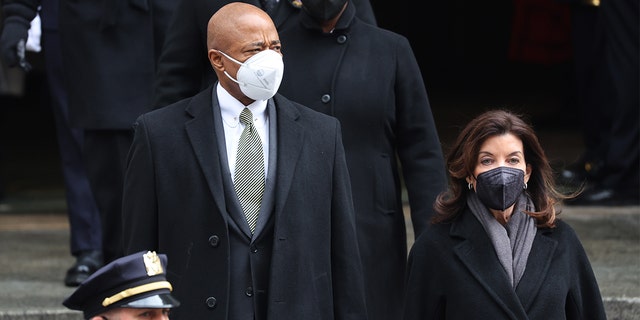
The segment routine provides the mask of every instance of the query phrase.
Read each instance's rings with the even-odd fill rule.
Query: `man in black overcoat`
[[[88,177],[102,218],[103,232],[103,247],[105,263],[122,256],[121,205],[122,184],[126,157],[132,138],[132,125],[137,116],[151,109],[152,87],[156,64],[166,29],[175,5],[173,0],[99,0],[83,1],[60,0],[59,26],[66,87],[68,91],[70,120],[72,125],[83,129],[85,134],[84,148]]]
[[[334,118],[307,108],[276,93],[279,79],[268,77],[274,85],[267,95],[256,97],[245,88],[248,82],[241,75],[261,74],[265,70],[281,70],[278,65],[266,65],[249,73],[254,58],[269,57],[266,61],[281,62],[279,35],[268,15],[256,7],[243,3],[232,3],[220,9],[211,19],[208,57],[220,81],[194,96],[145,114],[138,119],[126,173],[123,206],[127,253],[147,248],[166,254],[172,261],[168,266],[167,278],[174,286],[174,295],[182,304],[170,314],[173,320],[209,319],[214,320],[244,320],[248,319],[367,320],[364,297],[363,273],[359,254],[350,182],[344,153],[340,123]],[[260,154],[263,161],[265,182],[255,229],[251,229],[236,190],[238,179],[234,158],[241,156],[238,135],[247,126],[238,122],[245,109],[252,110],[251,122],[261,139]]]

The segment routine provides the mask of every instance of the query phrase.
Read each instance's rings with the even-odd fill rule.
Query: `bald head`
[[[219,9],[210,19],[208,23],[207,34],[207,41],[208,49],[226,50],[231,43],[237,42],[246,37],[246,32],[253,32],[256,30],[262,30],[265,32],[277,32],[276,28],[271,19],[265,11],[253,5],[240,2],[232,2]]]

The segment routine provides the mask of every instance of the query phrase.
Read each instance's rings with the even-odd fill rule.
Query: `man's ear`
[[[212,67],[217,70],[222,71],[224,71],[224,67],[222,61],[222,55],[217,51],[211,48],[208,52],[208,58]]]

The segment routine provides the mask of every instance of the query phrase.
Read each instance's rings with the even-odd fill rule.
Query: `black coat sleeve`
[[[204,83],[207,76],[216,78],[207,59],[206,33],[205,35],[208,21],[203,21],[197,13],[206,8],[197,6],[198,1],[180,1],[177,5],[168,29],[163,47],[158,63],[154,85],[154,92],[153,107],[157,108],[165,106],[196,94],[206,85],[211,83]]]

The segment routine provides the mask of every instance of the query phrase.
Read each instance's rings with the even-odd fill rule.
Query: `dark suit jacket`
[[[534,319],[606,319],[602,300],[597,283],[586,254],[573,229],[563,221],[559,221],[555,229],[543,228],[537,230],[524,275],[516,289],[512,288],[498,259],[490,239],[472,212],[467,209],[453,223],[435,225],[420,236],[412,247],[409,263],[408,286],[404,320],[439,319],[509,319],[513,320]]]
[[[178,4],[168,30],[165,44],[158,65],[158,71],[156,79],[154,106],[161,107],[193,95],[211,85],[216,79],[207,56],[207,27],[209,19],[219,8],[233,1],[229,0],[214,1],[210,0],[180,0]],[[280,0],[276,12],[271,15],[274,23],[279,31],[286,29],[300,10],[291,4],[292,0]],[[352,0],[358,9],[358,16],[369,23],[376,24],[376,20],[369,0]],[[260,0],[245,0],[241,1],[260,7]],[[288,43],[282,44],[285,48]]]
[[[163,42],[166,29],[175,5],[175,0],[60,0],[59,26],[64,69],[69,96],[70,118],[72,125],[86,129],[130,129],[137,116],[151,109],[152,85],[158,56]]]
[[[217,101],[212,103],[211,87],[193,97],[143,115],[138,119],[126,177],[123,210],[127,252],[139,251],[142,247],[169,255],[168,279],[174,286],[174,293],[182,305],[172,312],[172,319],[226,319],[230,286],[237,285],[229,282],[230,238],[238,232],[230,220],[230,203],[225,198],[223,173],[229,170],[221,165],[212,111],[219,112]],[[271,266],[268,271],[267,319],[365,319],[363,281],[356,236],[351,192],[338,121],[276,95],[274,99],[277,112],[277,171],[271,216],[273,223],[271,236],[261,236],[253,241],[247,254],[259,253],[262,247],[272,247]],[[271,243],[264,243],[265,239],[273,239]]]
[[[288,98],[316,110],[336,117],[342,124],[344,146],[352,184],[361,254],[363,261],[369,315],[371,319],[397,319],[402,308],[402,296],[407,254],[406,231],[401,192],[404,181],[410,205],[412,223],[416,236],[424,231],[429,223],[435,197],[446,185],[445,166],[438,134],[424,83],[411,47],[407,39],[397,34],[363,22],[355,16],[353,6],[349,5],[340,19],[333,33],[329,35],[320,33],[312,19],[302,12],[293,26],[280,32],[280,38],[283,43],[284,75],[279,92]]]

